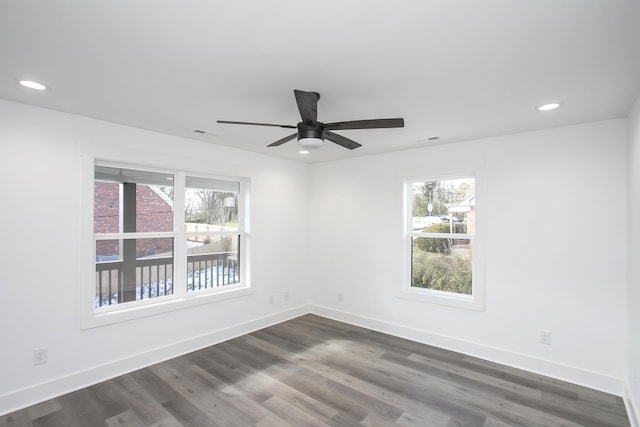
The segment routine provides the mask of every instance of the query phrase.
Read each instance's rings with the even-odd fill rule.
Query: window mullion
[[[409,234],[413,237],[439,238],[445,238],[466,239],[473,239],[475,234],[457,233],[427,233],[411,231]]]
[[[186,243],[185,220],[185,174],[181,172],[177,172],[174,176],[174,230],[176,237],[174,248],[174,272],[173,281],[174,285],[173,289],[175,297],[183,297],[187,295],[186,282]]]
[[[103,233],[95,234],[95,238],[97,241],[104,240],[129,239],[143,239],[160,238],[164,238],[175,237],[175,232],[133,232],[131,233]]]
[[[224,236],[231,235],[240,234],[240,230],[225,230],[217,231],[207,230],[204,230],[200,231],[193,231],[185,232],[184,235],[186,237],[206,235],[213,236]]]

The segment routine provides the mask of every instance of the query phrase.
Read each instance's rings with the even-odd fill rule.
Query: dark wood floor
[[[0,426],[167,426],[393,426],[629,426],[622,398],[425,345],[312,315],[301,317],[128,374],[1,417]]]

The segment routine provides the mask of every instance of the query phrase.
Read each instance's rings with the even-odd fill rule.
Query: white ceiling
[[[21,102],[199,140],[307,162],[317,162],[429,145],[425,140],[436,135],[445,143],[626,116],[640,89],[640,0],[401,0],[391,1],[341,0],[234,0],[67,0],[63,1],[1,0],[0,5],[0,97]],[[323,122],[404,116],[405,129],[352,130],[338,132],[364,145],[352,152],[329,142],[307,156],[299,155],[296,140],[272,149],[265,146],[293,132],[289,129],[216,124],[216,119],[292,124],[300,121],[292,89],[319,92],[318,119]],[[36,79],[51,88],[40,93],[17,85],[17,79]],[[535,109],[539,104],[558,100],[563,107],[545,114]],[[219,132],[219,136],[195,134],[194,128]]]

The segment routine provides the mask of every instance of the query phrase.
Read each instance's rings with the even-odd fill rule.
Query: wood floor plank
[[[381,400],[374,399],[360,390],[333,380],[311,368],[293,365],[285,370],[279,367],[271,367],[269,372],[279,369],[280,373],[275,375],[282,381],[295,388],[302,390],[311,397],[331,407],[335,408],[338,412],[337,416],[341,414],[345,414],[352,418],[360,421],[372,412],[392,423],[401,415],[402,410]]]
[[[161,420],[151,425],[150,427],[184,427],[184,425],[177,420],[177,419],[172,416],[171,417]]]
[[[264,406],[279,418],[294,426],[325,427],[329,426],[328,425],[288,402],[276,396],[274,396],[264,402]]]
[[[340,411],[333,417],[329,421],[329,426],[334,427],[361,427],[363,420],[356,418],[350,413]],[[394,425],[388,423],[383,425]]]
[[[124,395],[122,390],[115,383],[115,378],[89,387],[87,389],[89,400],[88,404],[95,408],[98,412],[103,420],[107,419],[124,412],[129,408],[129,403]]]
[[[188,369],[177,369],[173,365],[184,362],[184,359],[174,359],[164,364],[155,366],[151,368],[157,375],[173,387],[179,394],[190,402],[217,424],[230,425],[234,423],[238,425],[252,425],[258,420],[252,418],[251,413],[244,412],[235,405],[229,404],[230,400],[224,394],[235,393],[224,385],[219,388],[219,384],[198,372]],[[267,414],[258,418],[264,418]]]
[[[184,427],[218,427],[222,425],[212,418],[182,395],[177,394],[170,400],[163,403],[163,407]]]
[[[419,426],[446,427],[451,419],[451,416],[426,407],[418,413],[409,411],[403,413],[396,423],[400,426],[406,427]]]
[[[127,426],[162,427],[255,426],[259,427],[316,426],[492,427],[523,426],[575,427],[579,426],[624,427],[630,426],[623,401],[620,397],[458,353],[453,352],[314,315],[306,315],[112,379],[0,417],[0,427],[102,427]]]
[[[259,421],[256,425],[256,427],[298,427],[293,425],[286,422],[280,418],[273,414],[271,414],[264,419]]]
[[[422,355],[412,354],[406,359],[406,363],[413,362],[418,369],[437,369],[445,375],[455,376],[466,381],[481,383],[509,392],[525,395],[535,399],[541,399],[543,394],[541,390],[532,388],[497,377],[478,372],[474,370],[444,362],[428,357]],[[394,360],[394,356],[384,355],[390,360]]]
[[[113,380],[115,384],[121,387],[124,396],[130,404],[135,414],[142,422],[146,426],[155,424],[161,421],[166,420],[171,418],[171,416],[162,405],[161,402],[157,401],[151,393],[135,381],[131,375],[124,375]]]
[[[146,427],[150,424],[146,424],[133,410],[130,409],[120,414],[118,414],[106,420],[107,426],[110,427],[126,426],[131,427]]]
[[[0,426],[5,427],[32,427],[31,419],[28,414],[28,409],[29,408],[13,412],[0,417]]]
[[[80,427],[89,426],[106,427],[106,422],[95,406],[88,390],[84,388],[62,396],[57,399],[60,403],[63,412],[68,423],[66,427]]]
[[[65,426],[68,424],[66,419],[64,415],[61,411],[55,411],[57,412],[50,413],[34,420],[32,420],[32,427],[54,427]]]
[[[322,421],[329,419],[336,415],[337,411],[329,406],[312,398],[299,390],[295,389],[268,375],[260,371],[252,371],[252,373],[240,382],[236,383],[236,387],[249,395],[254,396],[261,400],[266,395],[277,396],[286,402],[297,407],[314,417]],[[247,368],[248,371],[252,368]],[[265,402],[268,398],[263,400]]]
[[[31,420],[34,420],[50,414],[61,410],[60,402],[56,399],[52,399],[32,406],[27,409],[27,412]]]
[[[139,370],[128,374],[134,380],[142,387],[160,404],[174,400],[178,392],[154,373],[150,366],[149,368]]]
[[[426,396],[428,401],[442,412],[451,414],[452,419],[458,418],[465,419],[465,423],[481,424],[487,414],[499,415],[513,422],[522,422],[522,413],[527,413],[527,417],[541,420],[551,425],[561,424],[566,420],[554,414],[548,414],[540,411],[536,408],[521,406],[514,401],[509,402],[505,397],[507,393],[500,389],[489,384],[481,382],[474,383],[465,378],[445,372],[440,372],[435,368],[431,367],[424,369],[414,364],[406,358],[393,354],[386,353],[380,360],[376,361],[376,367],[358,368],[366,376],[373,370],[378,378],[387,378],[387,383],[404,390],[410,390],[410,394],[415,395]],[[368,378],[369,383],[378,380],[375,378]]]
[[[398,365],[380,358],[370,363],[364,363],[357,358],[353,358],[348,355],[340,354],[340,356],[330,356],[325,359],[326,363],[342,364],[343,368],[348,370],[349,374],[364,382],[386,391],[390,391],[416,399],[417,403],[428,404],[444,413],[451,413],[464,414],[465,419],[476,417],[478,423],[484,419],[480,411],[473,406],[468,404],[470,400],[487,399],[484,395],[477,396],[454,383],[443,380],[425,373]]]
[[[514,424],[507,423],[496,419],[492,417],[488,417],[482,427],[513,427]]]
[[[415,402],[401,394],[395,393],[390,390],[374,386],[367,382],[352,376],[345,372],[350,368],[342,369],[331,364],[326,358],[332,350],[328,347],[321,349],[315,348],[312,359],[304,359],[305,366],[324,377],[365,394],[372,398],[398,408],[405,409],[411,406]],[[273,353],[292,362],[300,361],[301,360],[298,354],[287,357],[287,353],[271,343],[262,338],[252,337],[246,341],[248,344]],[[354,363],[360,364],[362,362],[356,358]]]

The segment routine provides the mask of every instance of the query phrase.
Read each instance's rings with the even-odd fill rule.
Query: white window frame
[[[476,192],[478,187],[478,181],[474,173],[461,173],[453,175],[439,175],[413,178],[404,180],[403,185],[403,208],[404,217],[403,224],[404,246],[403,256],[404,260],[404,270],[402,287],[398,294],[399,297],[422,302],[480,311],[484,311],[484,267],[482,241],[482,234],[477,232],[483,225],[478,226],[478,205],[476,200],[475,211],[475,230],[473,235],[465,234],[456,234],[457,238],[473,240],[472,269],[472,291],[471,295],[414,287],[412,285],[412,238],[417,237],[430,237],[441,238],[443,234],[433,233],[424,233],[412,230],[413,216],[413,200],[412,187],[414,183],[421,182],[471,178],[475,180]]]
[[[82,162],[82,197],[80,298],[81,302],[80,317],[80,328],[85,329],[117,323],[242,296],[254,293],[251,285],[249,215],[250,180],[246,178],[213,175],[181,170],[170,170],[166,168],[96,159],[87,155]],[[94,232],[94,165],[173,174],[174,198],[173,232],[141,233],[126,233],[126,238],[174,237],[174,255],[172,289],[174,294],[95,308],[95,246],[96,236]],[[239,182],[238,211],[238,230],[228,234],[240,235],[240,282],[215,288],[187,291],[187,276],[186,272],[187,256],[185,243],[188,235],[184,226],[185,220],[184,199],[186,175],[212,179]]]

